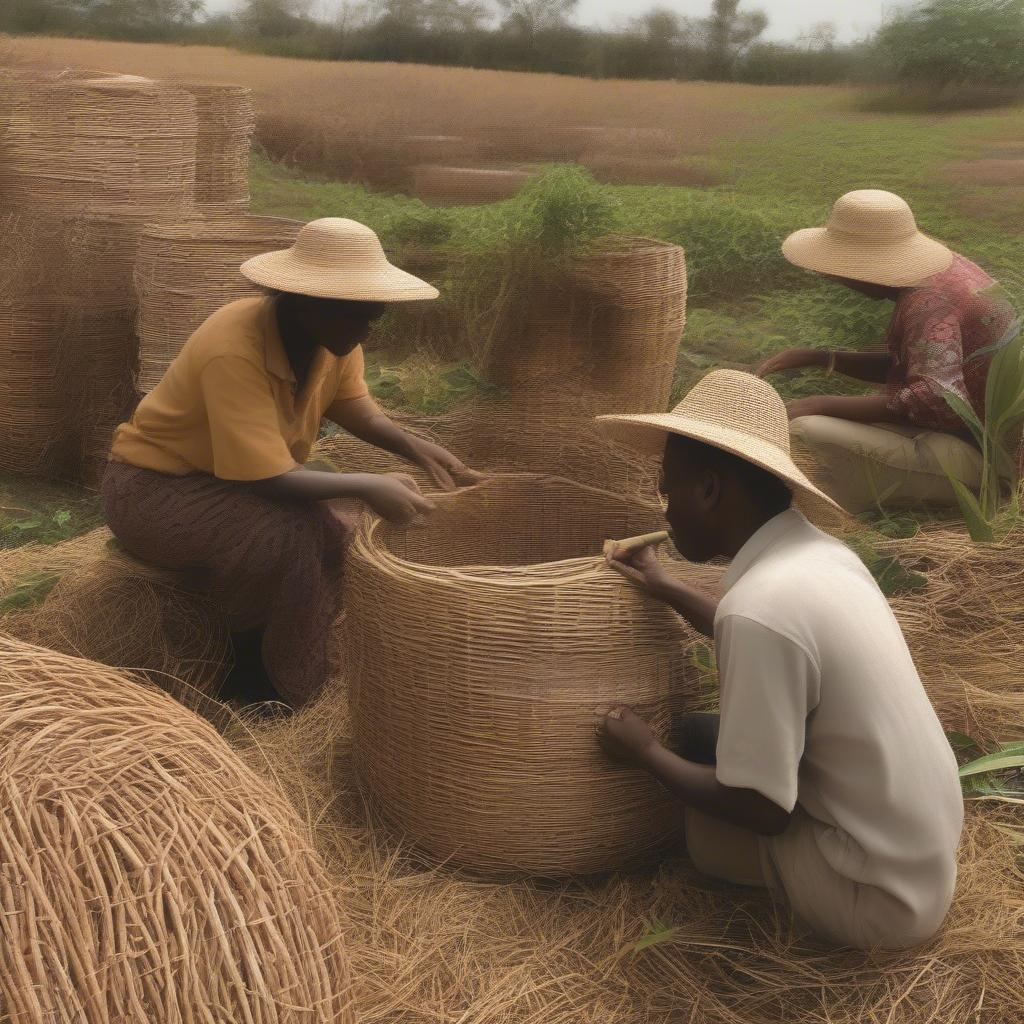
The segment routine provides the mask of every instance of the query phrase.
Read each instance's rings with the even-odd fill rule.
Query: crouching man
[[[721,688],[720,715],[690,715],[680,724],[678,751],[665,748],[641,719],[626,707],[613,708],[597,725],[598,741],[611,757],[648,771],[677,799],[685,820],[688,850],[698,870],[727,881],[782,890],[798,918],[825,940],[841,946],[903,948],[921,944],[938,932],[952,900],[963,808],[954,755],[919,678],[898,623],[871,575],[851,550],[810,523],[833,504],[792,463],[785,405],[772,387],[752,375],[727,370],[710,373],[670,414],[599,417],[604,433],[663,460],[663,491],[676,546],[685,559],[701,563],[722,555],[732,560],[720,600],[671,577],[650,549],[610,552],[611,565],[715,641]]]

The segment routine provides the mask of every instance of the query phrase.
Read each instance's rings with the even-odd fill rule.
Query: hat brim
[[[648,457],[660,458],[663,454],[668,435],[673,434],[697,440],[731,453],[779,477],[793,489],[795,502],[812,521],[830,523],[849,514],[836,502],[813,484],[786,453],[767,443],[759,443],[748,434],[700,420],[665,413],[661,414],[638,414],[604,415],[596,418],[597,427],[609,439],[630,447]]]
[[[240,266],[240,272],[250,281],[260,286],[321,298],[354,301],[377,302],[400,302],[430,300],[440,297],[438,289],[424,281],[388,263],[361,273],[331,271],[319,266],[306,263],[296,257],[292,250],[286,249],[261,254],[248,260]]]
[[[891,287],[911,287],[949,268],[955,254],[945,245],[919,232],[897,241],[876,241],[839,235],[826,228],[799,229],[783,242],[782,251],[788,261],[806,270]]]

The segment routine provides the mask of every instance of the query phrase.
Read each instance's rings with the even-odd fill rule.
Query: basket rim
[[[446,566],[415,562],[397,555],[381,541],[381,534],[390,524],[374,516],[359,528],[351,546],[378,569],[392,576],[435,584],[485,583],[492,587],[508,589],[559,586],[569,583],[601,580],[616,585],[630,586],[629,581],[617,573],[607,570],[603,553],[587,556],[521,565],[495,565],[481,564]],[[508,482],[541,481],[567,485],[578,491],[632,505],[639,510],[649,509],[654,515],[664,516],[660,504],[584,484],[562,476],[540,473],[498,473],[479,484],[450,493],[431,494],[431,500],[442,502]]]

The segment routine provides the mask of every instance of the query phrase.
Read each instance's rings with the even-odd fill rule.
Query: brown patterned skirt
[[[210,595],[225,609],[231,629],[239,632],[263,626],[262,654],[267,674],[281,696],[295,708],[304,705],[323,688],[328,675],[327,636],[341,608],[344,555],[353,526],[323,503],[296,503],[259,496],[245,484],[220,480],[203,472],[174,477],[111,460],[101,485],[106,519],[115,537],[129,554],[145,562],[170,569],[200,571],[209,584]]]

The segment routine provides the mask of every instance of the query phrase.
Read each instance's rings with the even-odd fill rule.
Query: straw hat
[[[745,459],[784,480],[794,492],[794,500],[810,518],[834,519],[845,510],[811,483],[791,458],[789,420],[782,398],[768,382],[749,373],[727,369],[709,372],[670,413],[606,415],[596,417],[598,428],[608,437],[652,457],[661,457],[669,433],[701,441]]]
[[[848,193],[835,202],[826,227],[803,229],[792,234],[783,242],[782,253],[792,263],[804,269],[865,282],[894,287],[907,287],[917,284],[949,267],[954,257],[953,252],[941,243],[921,233],[909,205],[896,194],[879,190],[862,190]]]
[[[437,289],[418,278],[394,266],[388,261],[377,235],[368,227],[350,219],[338,218],[322,218],[308,223],[301,229],[292,248],[265,253],[247,260],[240,268],[242,275],[258,285],[321,298],[374,302],[396,302],[435,299],[440,295]]]

